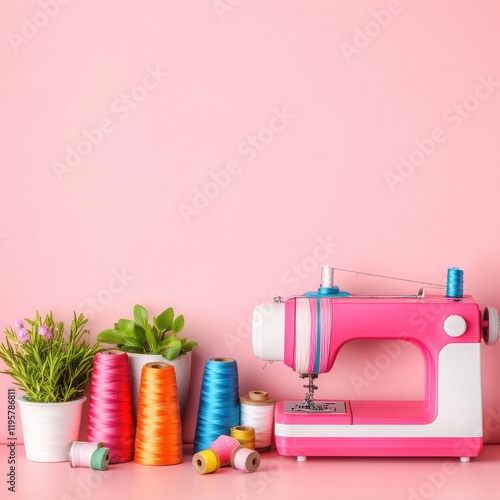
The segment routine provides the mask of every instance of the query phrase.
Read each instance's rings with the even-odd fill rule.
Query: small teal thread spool
[[[448,269],[447,277],[446,296],[450,298],[463,298],[463,271],[457,267],[453,267]]]

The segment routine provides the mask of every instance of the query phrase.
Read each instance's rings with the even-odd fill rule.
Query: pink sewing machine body
[[[423,291],[414,296],[336,296],[330,283],[326,287],[321,287],[318,294],[312,293],[264,306],[257,306],[254,313],[253,344],[255,355],[266,360],[281,360],[304,378],[309,377],[308,392],[303,401],[279,401],[275,410],[275,439],[278,453],[303,459],[308,456],[456,456],[466,461],[479,455],[482,448],[481,343],[483,335],[487,344],[494,344],[498,337],[498,311],[487,307],[483,321],[478,304],[469,296],[451,297],[436,295],[424,296]],[[314,400],[315,380],[319,374],[330,371],[342,345],[360,339],[373,340],[402,340],[413,343],[422,354],[425,367],[425,397],[420,401],[349,400]]]

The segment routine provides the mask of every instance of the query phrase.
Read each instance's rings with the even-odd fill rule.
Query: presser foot
[[[302,402],[286,401],[284,403],[284,412],[289,414],[304,413],[326,414],[337,413],[346,413],[346,406],[345,402],[327,402],[323,401],[319,402],[314,402],[314,391],[318,389],[314,382],[318,375],[316,374],[301,374],[300,378],[308,378],[308,384],[303,386],[304,388],[308,389]]]
[[[285,402],[285,411],[293,412],[314,413],[346,413],[346,405],[342,402],[325,402],[323,401],[319,403],[314,400],[314,392],[319,388],[315,384],[315,379],[319,376],[316,374],[301,374],[300,378],[308,378],[308,384],[303,386],[303,387],[309,390],[305,394],[303,403]]]
[[[314,391],[319,388],[314,384],[314,380],[317,378],[317,374],[301,374],[300,377],[309,379],[308,384],[303,386],[303,387],[308,389],[308,392],[305,394],[304,399],[301,405],[297,405],[297,411],[315,411],[316,405],[314,401]]]

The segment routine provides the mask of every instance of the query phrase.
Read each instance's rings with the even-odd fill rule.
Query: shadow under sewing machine
[[[423,288],[415,295],[352,295],[333,285],[333,267],[323,266],[321,285],[317,292],[310,292],[284,300],[277,298],[274,303],[256,306],[253,317],[253,349],[256,356],[267,361],[282,361],[308,381],[304,401],[280,401],[275,406],[275,437],[278,453],[304,460],[309,456],[439,456],[458,457],[465,462],[479,455],[483,444],[480,347],[482,337],[487,345],[495,344],[499,336],[499,317],[497,309],[486,307],[482,318],[478,305],[471,296],[463,295],[463,272],[457,268],[449,268],[445,295],[426,295]],[[378,340],[405,340],[415,345],[422,354],[425,366],[425,395],[422,401],[345,400],[314,400],[317,375],[330,371],[341,347],[349,341],[361,339]],[[435,320],[426,323],[418,320],[430,313]]]

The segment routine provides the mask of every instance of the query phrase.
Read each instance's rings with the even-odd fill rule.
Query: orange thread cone
[[[178,401],[176,380],[174,367],[166,363],[151,362],[145,365],[142,369],[139,396],[135,445],[135,462],[145,465],[174,465],[182,462],[182,437],[179,402]]]

